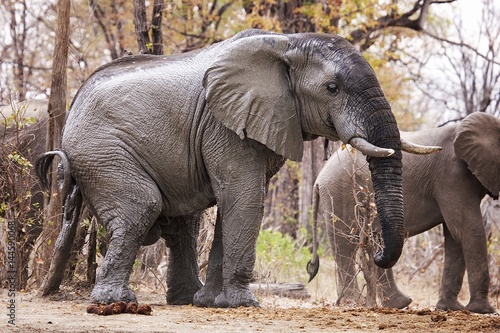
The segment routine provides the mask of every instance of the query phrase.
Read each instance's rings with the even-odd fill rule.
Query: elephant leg
[[[222,252],[222,290],[215,299],[215,307],[223,307],[256,306],[260,305],[250,290],[249,284],[252,278],[255,261],[256,243],[263,214],[266,183],[265,163],[250,163],[246,162],[225,170],[223,179],[218,179],[214,186],[221,218]],[[217,286],[218,282],[212,280],[218,277],[216,272],[206,283]],[[220,250],[215,250],[212,255],[217,256]],[[217,263],[215,257],[213,263]]]
[[[445,238],[445,261],[442,284],[441,298],[438,304],[440,309],[445,305],[452,309],[458,304],[457,296],[463,281],[464,270],[467,268],[470,296],[470,300],[465,308],[471,312],[482,313],[492,313],[496,311],[490,304],[488,299],[489,285],[489,273],[487,251],[487,241],[478,200],[477,204],[473,205],[473,208],[461,212],[462,214],[454,219],[449,219],[447,215],[444,216],[447,224],[443,226]],[[462,224],[458,227],[452,223],[458,223]]]
[[[474,239],[473,244],[469,244],[463,245],[465,261],[467,269],[470,298],[469,302],[466,306],[466,310],[477,313],[495,313],[495,309],[490,304],[488,299],[490,280],[487,250],[487,240],[484,228],[483,226],[474,232]]]
[[[495,312],[494,308],[490,305],[488,298],[489,286],[490,281],[487,252],[487,242],[486,233],[482,222],[482,218],[479,201],[472,208],[464,211],[460,217],[460,228],[449,226],[457,220],[445,219],[446,221],[450,221],[447,226],[444,226],[445,232],[445,268],[442,285],[454,291],[461,286],[465,267],[467,268],[470,296],[470,300],[465,308],[471,312],[482,313],[491,313]],[[450,261],[457,261],[460,265],[460,270],[453,270],[454,264],[448,264],[452,267],[447,273],[447,257],[451,257]],[[453,275],[461,274],[461,278],[454,281]],[[456,284],[460,283],[458,287],[454,286],[449,286],[449,281]]]
[[[407,307],[412,301],[412,299],[400,291],[396,283],[394,278],[394,274],[392,268],[388,269],[384,269],[378,268],[378,279],[382,294],[382,306],[389,308],[396,308],[401,309]]]
[[[97,272],[95,285],[91,295],[92,302],[103,303],[110,303],[118,301],[124,301],[128,302],[137,300],[129,286],[129,278],[139,249],[160,212],[162,207],[161,195],[154,182],[146,176],[142,177],[137,173],[138,182],[134,182],[135,186],[129,182],[125,182],[121,179],[113,179],[113,175],[108,175],[101,180],[105,183],[102,191],[86,195],[91,206],[105,227],[110,237],[109,246],[102,264]],[[143,185],[138,188],[137,184]]]
[[[356,268],[356,254],[357,248],[354,240],[350,240],[348,234],[350,232],[350,228],[345,228],[344,222],[340,220],[335,220],[337,221],[327,223],[327,228],[331,245],[335,258],[337,269],[337,286],[338,304],[346,304],[351,303],[358,304],[361,300],[361,293],[358,286],[357,279],[358,271]],[[331,219],[326,220],[331,222]]]
[[[438,302],[436,308],[443,310],[460,310],[464,309],[463,305],[457,299],[462,286],[465,270],[465,262],[461,246],[452,236],[446,224],[443,224],[443,232],[445,241],[444,264],[440,293],[440,297]]]
[[[215,299],[222,291],[223,280],[222,275],[223,255],[222,232],[222,227],[220,210],[217,210],[217,217],[215,226],[214,237],[210,251],[205,285],[196,293],[193,304],[197,306],[206,307],[215,307]]]
[[[168,260],[167,283],[168,288],[166,297],[168,305],[183,305],[192,304],[194,295],[202,286],[199,276],[199,271],[197,251],[197,241],[199,233],[199,229],[201,213],[193,213],[195,214],[171,218],[166,223],[162,220],[162,235],[169,250]]]

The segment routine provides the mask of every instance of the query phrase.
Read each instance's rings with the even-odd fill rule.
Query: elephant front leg
[[[222,224],[223,257],[222,272],[222,290],[215,300],[215,307],[231,307],[235,308],[241,306],[259,306],[259,303],[250,290],[249,285],[253,277],[253,272],[256,254],[256,242],[260,227],[261,213],[248,211],[245,216],[251,221],[247,221],[234,217],[233,221],[229,215],[228,220],[224,220]]]
[[[192,304],[194,295],[202,286],[199,276],[199,270],[197,252],[197,241],[199,233],[199,227],[202,213],[195,213],[195,214],[173,218],[170,218],[168,222],[162,221],[162,237],[166,240],[166,245],[169,249],[167,279],[167,304],[174,305],[183,305]]]
[[[447,309],[457,310],[465,308],[458,302],[457,297],[463,282],[465,268],[467,268],[470,296],[470,300],[465,309],[478,313],[492,313],[496,311],[490,304],[488,299],[489,281],[489,275],[486,240],[486,235],[482,224],[481,215],[478,204],[476,209],[468,210],[464,216],[461,222],[467,224],[467,234],[461,234],[458,228],[453,228],[443,225],[445,240],[445,258],[440,299],[437,305],[438,309]],[[448,219],[451,223],[456,220]]]
[[[474,237],[467,236],[462,245],[463,254],[467,271],[469,287],[470,297],[469,303],[465,307],[466,310],[477,313],[494,313],[495,309],[491,305],[488,299],[490,280],[487,250],[487,240],[485,231],[483,226],[481,225],[475,229],[471,229],[471,233]]]
[[[263,215],[265,191],[265,172],[260,173],[254,178],[251,172],[242,180],[234,180],[224,185],[228,186],[221,189],[218,201],[222,219],[221,223],[223,256],[222,267],[222,290],[215,299],[215,307],[259,306],[258,301],[250,290],[249,284],[253,277],[253,272],[256,254],[256,243]]]

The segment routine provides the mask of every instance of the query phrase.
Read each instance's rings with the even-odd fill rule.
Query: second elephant
[[[34,162],[37,156],[45,151],[46,136],[48,124],[47,101],[36,99],[0,106],[0,177],[1,197],[0,201],[5,207],[0,208],[0,220],[5,219],[5,226],[8,221],[16,221],[17,225],[18,248],[17,267],[17,288],[26,289],[29,276],[28,266],[30,261],[30,255],[35,247],[35,243],[42,230],[42,223],[40,216],[43,209],[44,200],[41,185],[35,177],[30,165]]]
[[[410,237],[442,224],[445,241],[445,259],[440,293],[437,308],[455,310],[464,308],[457,299],[467,267],[470,295],[470,301],[465,308],[473,312],[490,313],[495,311],[488,301],[489,279],[486,233],[483,226],[480,208],[481,199],[488,194],[497,199],[500,189],[500,118],[480,112],[468,116],[461,123],[425,131],[401,133],[402,138],[421,144],[437,144],[443,147],[442,152],[427,156],[404,154],[403,182],[405,225],[406,232]],[[366,183],[372,192],[368,167],[360,153],[341,148],[328,161],[318,176],[314,186],[314,201],[320,206],[312,212],[316,220],[319,213],[326,220],[329,238],[337,265],[338,283],[338,293],[347,299],[359,299],[360,292],[355,279],[356,274],[354,261],[357,245],[345,236],[358,227],[355,221],[355,201],[353,189],[352,172],[356,169],[355,182],[363,187]],[[391,269],[385,271],[379,268],[378,279],[382,289],[383,305],[387,307],[403,308],[413,301],[397,288]],[[375,218],[375,228],[381,228]]]

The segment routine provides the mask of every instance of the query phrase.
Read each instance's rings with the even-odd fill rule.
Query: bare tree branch
[[[416,83],[417,87],[442,109],[441,118],[442,125],[462,119],[469,114],[475,112],[487,112],[496,115],[500,114],[499,106],[500,102],[500,65],[497,56],[500,51],[500,44],[497,37],[500,33],[499,9],[490,1],[482,1],[482,12],[476,29],[477,33],[474,38],[475,47],[467,42],[468,35],[460,18],[455,20],[455,38],[451,40],[437,36],[429,31],[421,31],[444,45],[431,56],[435,59],[432,63],[433,73],[431,78],[424,79],[420,78]],[[436,69],[442,73],[436,73],[435,65],[439,67]]]
[[[404,14],[398,14],[395,9],[387,15],[377,19],[375,24],[371,25],[371,27],[364,27],[353,31],[350,35],[350,39],[353,44],[360,44],[363,51],[373,44],[370,40],[374,38],[369,36],[376,31],[384,29],[388,27],[397,27],[406,28],[417,31],[424,31],[424,24],[427,17],[429,8],[431,4],[449,4],[458,0],[435,1],[437,0],[417,0],[412,8]],[[420,13],[416,19],[410,18],[420,11]],[[366,42],[361,43],[362,39]]]
[[[475,47],[469,45],[462,41],[455,41],[449,40],[445,38],[440,37],[432,33],[427,30],[423,30],[420,32],[432,38],[445,43],[456,46],[463,47],[475,53],[482,58],[489,62],[491,62],[495,64],[500,65],[500,62],[485,55],[480,53]]]

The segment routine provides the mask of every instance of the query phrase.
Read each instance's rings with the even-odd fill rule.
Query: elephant
[[[34,99],[0,107],[0,140],[1,144],[0,153],[1,164],[0,171],[0,185],[3,190],[2,198],[10,209],[10,214],[0,210],[0,217],[16,219],[19,240],[18,249],[19,258],[17,264],[20,269],[18,273],[18,289],[26,288],[29,275],[28,264],[35,243],[42,230],[42,223],[40,216],[44,206],[44,199],[41,185],[29,166],[25,164],[22,177],[14,173],[19,171],[2,163],[10,164],[9,154],[16,152],[29,163],[34,164],[36,158],[46,150],[46,139],[48,124],[47,102],[40,99]]]
[[[33,99],[10,105],[0,106],[0,140],[5,143],[14,141],[14,139],[18,139],[19,147],[23,154],[32,162],[45,150],[46,134],[48,124],[47,101],[39,99]],[[13,113],[17,113],[16,120],[12,119]],[[9,126],[8,123],[14,123],[19,122],[18,124]]]
[[[36,164],[37,173],[47,186],[46,172],[54,158],[58,155],[65,203],[64,225],[71,225],[83,202],[110,234],[109,248],[98,272],[91,296],[93,302],[106,303],[137,300],[129,285],[130,272],[139,246],[164,237],[170,252],[167,279],[167,303],[172,304],[192,304],[203,307],[259,306],[249,287],[255,261],[255,249],[269,180],[288,159],[300,161],[303,151],[303,141],[323,137],[352,144],[367,154],[377,192],[377,203],[382,220],[385,248],[374,256],[376,263],[385,269],[395,264],[401,254],[404,232],[401,168],[401,147],[407,143],[401,142],[397,124],[372,68],[359,52],[345,38],[327,34],[280,34],[251,29],[243,31],[226,40],[196,51],[171,56],[130,55],[101,66],[82,84],[71,104],[62,135],[61,149],[44,153]],[[196,252],[197,223],[203,210],[216,204],[218,211],[205,284],[200,283]]]
[[[438,225],[443,225],[445,258],[439,298],[436,308],[446,310],[459,310],[465,308],[457,299],[467,269],[470,292],[470,300],[465,309],[479,313],[491,313],[495,311],[488,301],[489,275],[487,252],[487,240],[480,209],[481,200],[487,195],[497,199],[500,191],[500,119],[490,114],[478,112],[468,115],[461,123],[432,129],[413,132],[401,132],[401,137],[420,144],[434,143],[443,147],[441,152],[428,156],[403,154],[403,187],[405,226],[405,233],[410,237],[426,231]],[[351,175],[355,169],[355,182],[361,186],[367,185],[372,190],[368,168],[358,152],[352,152],[348,149],[338,149],[326,163],[320,172],[314,184],[313,201],[314,238],[316,238],[318,217],[326,221],[328,236],[337,266],[338,293],[350,301],[359,300],[360,293],[356,282],[350,283],[355,275],[354,258],[357,249],[356,244],[348,239],[351,230],[357,228],[355,220],[355,200]],[[398,289],[391,269],[378,269],[378,284],[382,290],[382,305],[387,307],[404,308],[413,301]],[[381,228],[376,218],[372,225],[376,231]]]

